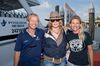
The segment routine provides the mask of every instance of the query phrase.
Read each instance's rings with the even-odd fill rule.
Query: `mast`
[[[93,3],[93,1],[91,0],[89,0],[90,2],[89,15],[89,32],[92,39],[93,41],[94,39],[95,27],[94,22],[95,24],[95,9]]]

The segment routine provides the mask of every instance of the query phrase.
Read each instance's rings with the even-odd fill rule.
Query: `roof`
[[[6,11],[19,9],[22,8],[23,8],[19,2],[18,0],[0,0],[0,10],[6,10]],[[39,2],[36,0],[26,0],[29,5],[30,6],[34,6],[39,5]]]
[[[100,23],[100,20],[96,20],[96,22]]]

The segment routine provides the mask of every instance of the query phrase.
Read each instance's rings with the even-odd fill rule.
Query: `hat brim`
[[[53,18],[51,19],[46,19],[44,20],[49,21],[57,19],[62,20],[64,18]]]

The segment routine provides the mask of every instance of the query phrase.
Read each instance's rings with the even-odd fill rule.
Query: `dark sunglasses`
[[[53,22],[55,21],[59,22],[61,20],[59,19],[54,19],[49,21]]]

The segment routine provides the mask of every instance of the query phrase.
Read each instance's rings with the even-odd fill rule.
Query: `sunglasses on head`
[[[49,21],[53,22],[55,21],[59,22],[61,20],[59,19],[54,19]]]

